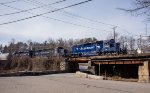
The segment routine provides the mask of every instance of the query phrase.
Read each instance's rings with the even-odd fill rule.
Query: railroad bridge
[[[113,76],[117,76],[125,78],[137,78],[139,82],[149,82],[150,76],[150,54],[137,54],[133,55],[114,55],[100,56],[82,57],[70,57],[66,59],[66,62],[68,62],[68,69],[73,72],[79,70],[79,63],[83,63],[88,64],[88,71],[89,71],[93,74],[98,75],[102,75],[106,77]]]

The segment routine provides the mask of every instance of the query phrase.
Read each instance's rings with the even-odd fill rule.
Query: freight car
[[[99,55],[114,54],[126,54],[127,52],[127,50],[125,48],[123,49],[120,48],[120,43],[116,43],[114,39],[110,39],[112,40],[104,40],[98,41],[94,43],[90,43],[75,45],[72,47],[72,56],[94,56]]]
[[[14,56],[30,56],[31,58],[37,56],[47,57],[50,56],[62,56],[66,57],[68,52],[67,51],[67,50],[62,47],[57,47],[59,48],[50,49],[46,49],[34,50],[22,51],[18,51],[13,53]]]

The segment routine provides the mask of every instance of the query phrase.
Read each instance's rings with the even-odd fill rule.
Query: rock
[[[104,78],[105,77],[101,76],[92,75],[78,71],[75,73],[75,77],[84,78],[86,78],[98,80],[103,80]]]
[[[75,73],[75,77],[86,78],[88,77],[88,74],[87,73],[83,73],[83,72],[78,71]]]
[[[88,75],[89,80],[90,79],[103,80],[105,78],[102,76],[90,75]]]

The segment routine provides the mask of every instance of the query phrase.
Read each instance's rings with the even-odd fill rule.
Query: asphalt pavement
[[[85,78],[79,78],[75,77],[73,73],[65,73],[61,74],[57,74],[38,76],[26,76],[8,77],[0,77],[0,93],[150,93],[150,83],[146,83],[130,82],[119,81],[103,80],[96,80]]]

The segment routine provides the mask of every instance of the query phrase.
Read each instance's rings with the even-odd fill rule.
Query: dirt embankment
[[[45,71],[49,70],[50,71],[60,71],[60,62],[64,61],[63,60],[63,58],[57,57],[50,58],[46,57],[37,57],[31,58],[27,56],[24,56],[20,57],[12,57],[7,59],[9,60],[0,60],[0,73],[6,73],[17,72],[21,71],[32,72]]]

